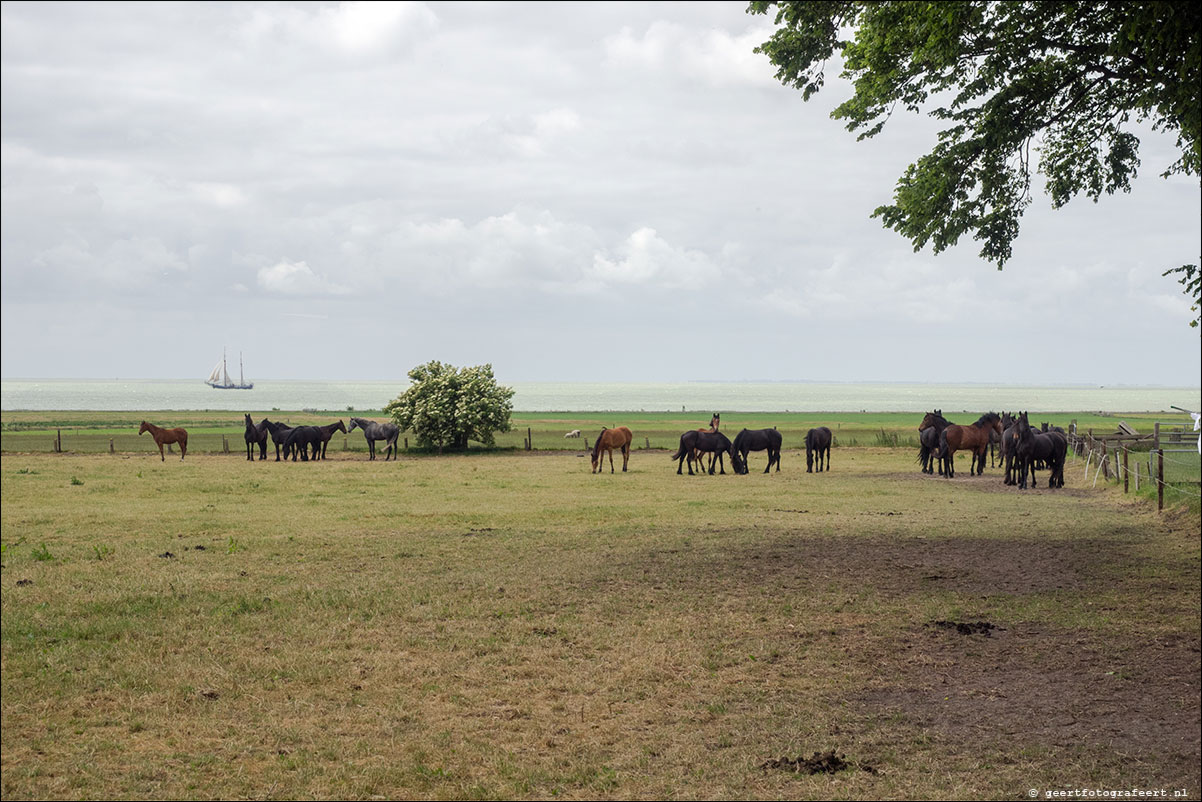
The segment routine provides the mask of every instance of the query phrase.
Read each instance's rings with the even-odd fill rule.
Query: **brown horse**
[[[179,444],[181,452],[181,461],[186,454],[188,435],[186,429],[180,428],[164,429],[142,420],[139,435],[149,431],[160,451],[161,460],[165,462],[164,445],[175,443]]]
[[[984,460],[988,452],[992,432],[1002,433],[1001,417],[996,413],[988,412],[974,423],[965,426],[952,424],[947,426],[940,435],[940,454],[941,474],[948,478],[954,478],[954,453],[958,450],[970,450],[973,455],[970,476],[974,471],[978,475],[983,474]]]
[[[598,437],[593,449],[591,462],[593,473],[601,472],[603,461],[602,448],[609,454],[611,473],[615,473],[612,454],[614,449],[619,449],[623,457],[623,472],[627,471],[630,448],[633,437],[631,430],[623,425],[614,429],[603,428]]]
[[[710,423],[709,428],[698,428],[696,432],[703,433],[718,433],[720,426],[720,413],[715,412],[712,417]],[[704,453],[698,449],[694,449],[692,457],[693,461],[700,461]],[[715,452],[710,452],[711,471],[715,457]]]

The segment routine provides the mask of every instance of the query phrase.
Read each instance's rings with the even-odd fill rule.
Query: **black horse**
[[[266,460],[266,447],[269,434],[266,418],[257,425],[253,423],[250,415],[245,413],[245,440],[248,460],[253,461],[254,445],[258,445],[260,453],[260,460]]]
[[[264,419],[263,423],[267,429],[275,446],[276,452],[276,461],[280,461],[281,446],[285,446],[288,435],[293,429],[290,425],[280,422],[272,422],[268,419]],[[285,459],[289,455],[285,450]]]
[[[348,432],[358,428],[362,430],[369,448],[370,460],[375,460],[376,456],[374,443],[378,440],[385,440],[385,461],[389,460],[395,456],[400,429],[395,423],[381,423],[351,416]]]
[[[919,427],[920,437],[920,449],[918,459],[921,465],[921,472],[928,474],[933,474],[938,452],[940,433],[952,423],[942,415],[941,410],[936,409],[926,414]]]
[[[316,460],[320,458],[323,441],[322,431],[317,426],[298,426],[288,431],[284,444],[284,460],[287,461],[291,457],[292,461],[297,461],[298,457],[302,461]]]
[[[1032,488],[1036,486],[1035,473],[1035,462],[1041,462],[1049,469],[1048,488],[1064,487],[1063,473],[1067,452],[1067,438],[1059,432],[1037,432],[1030,427],[1027,415],[1024,411],[1019,416],[1016,426],[1017,455],[1019,463],[1019,472],[1018,485],[1020,489],[1026,489],[1027,472],[1030,471]]]
[[[340,421],[322,426],[300,426],[289,432],[284,444],[284,460],[288,459],[291,454],[292,461],[297,461],[298,456],[303,461],[325,459],[326,455],[326,447],[335,430],[347,433],[344,423]],[[311,449],[311,458],[308,454]]]
[[[763,473],[769,473],[774,463],[778,472],[780,471],[780,462],[783,439],[779,431],[775,429],[749,430],[744,428],[736,437],[733,444],[734,449],[740,458],[742,470],[737,473],[749,474],[748,455],[750,451],[768,451],[768,463]]]
[[[807,472],[813,472],[814,463],[817,458],[817,471],[822,473],[825,464],[825,470],[830,471],[830,453],[833,436],[828,427],[818,427],[809,430],[806,436]]]
[[[682,434],[678,451],[671,456],[671,460],[678,460],[678,474],[682,473],[684,462],[688,460],[689,475],[694,475],[693,466],[695,452],[708,453],[712,455],[708,472],[712,476],[714,472],[715,456],[721,474],[725,474],[723,459],[724,454],[729,454],[735,474],[744,472],[743,465],[729,438],[717,431],[710,432],[691,430]],[[696,461],[702,462],[699,456]]]

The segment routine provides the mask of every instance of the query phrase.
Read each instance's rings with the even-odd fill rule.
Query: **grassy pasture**
[[[1027,789],[1184,788],[1195,799],[1199,788],[1199,521],[1195,512],[1165,514],[1110,487],[1093,487],[1071,463],[1061,491],[1005,489],[998,471],[949,481],[919,475],[909,450],[864,447],[835,450],[830,474],[805,474],[803,453],[786,451],[779,475],[680,477],[663,452],[634,453],[629,474],[590,475],[587,458],[569,451],[405,458],[390,464],[336,451],[326,463],[274,465],[206,453],[164,463],[141,454],[4,454],[2,461],[2,789],[4,798],[798,798],[1027,798]],[[834,749],[847,759],[847,771],[809,776],[767,764]]]
[[[4,452],[51,452],[57,434],[61,432],[64,451],[89,453],[120,452],[157,452],[149,434],[138,436],[139,422],[144,419],[161,426],[188,428],[190,453],[222,453],[227,443],[230,453],[245,453],[244,424],[241,414],[215,411],[101,412],[6,411],[0,414],[0,435]],[[710,413],[580,412],[519,412],[513,414],[511,431],[497,435],[498,448],[522,449],[529,431],[535,450],[579,450],[592,441],[603,426],[627,425],[635,434],[635,449],[676,449],[681,432],[708,425]],[[732,438],[743,428],[780,428],[787,448],[803,448],[805,432],[816,426],[827,426],[834,432],[837,447],[874,446],[917,448],[919,413],[751,413],[723,412],[722,430]],[[1031,413],[1031,421],[1045,421],[1066,427],[1076,419],[1080,430],[1114,431],[1118,420],[1125,420],[1141,431],[1151,431],[1156,420],[1167,420],[1164,414],[1099,415],[1088,413]],[[348,426],[350,416],[385,420],[379,411],[329,412],[249,411],[256,423],[265,417],[294,425],[309,424],[322,425],[342,419]],[[329,448],[359,455],[368,451],[361,432],[334,435]],[[953,422],[968,424],[976,420],[982,412],[944,412]],[[580,439],[564,439],[564,434],[577,428],[583,433]],[[417,442],[411,433],[406,433],[413,447]]]

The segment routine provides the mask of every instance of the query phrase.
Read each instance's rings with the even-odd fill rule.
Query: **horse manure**
[[[822,773],[832,774],[853,768],[852,764],[847,762],[845,754],[839,755],[833,749],[824,753],[814,752],[812,756],[808,758],[799,757],[795,759],[784,757],[766,761],[760,765],[761,770],[776,769],[802,774],[812,775]],[[863,770],[874,774],[878,773],[872,766],[859,766]]]
[[[169,551],[165,551],[164,553],[158,555],[158,557],[168,559],[173,558],[177,555]]]
[[[946,629],[953,629],[962,635],[982,634],[989,638],[992,630],[1004,631],[1005,629],[986,621],[970,622],[959,622],[943,620],[933,622],[934,626]]]
[[[197,545],[193,549],[203,551],[207,548],[203,545]]]
[[[32,579],[21,579],[16,582],[16,586],[28,586],[34,584]]]

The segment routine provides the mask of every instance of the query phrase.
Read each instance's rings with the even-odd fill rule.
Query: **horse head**
[[[340,419],[335,430],[340,431],[344,433],[349,433],[345,425],[341,419]]]
[[[941,410],[935,410],[925,414],[923,419],[918,428],[920,432],[930,428],[936,428],[948,425],[947,421],[942,415]]]
[[[141,426],[139,431],[139,435],[146,432],[151,431],[150,426],[147,421],[142,421]]]
[[[353,417],[350,420],[350,425],[347,432],[353,431],[356,427],[365,428],[365,427],[361,425],[361,419]]]

